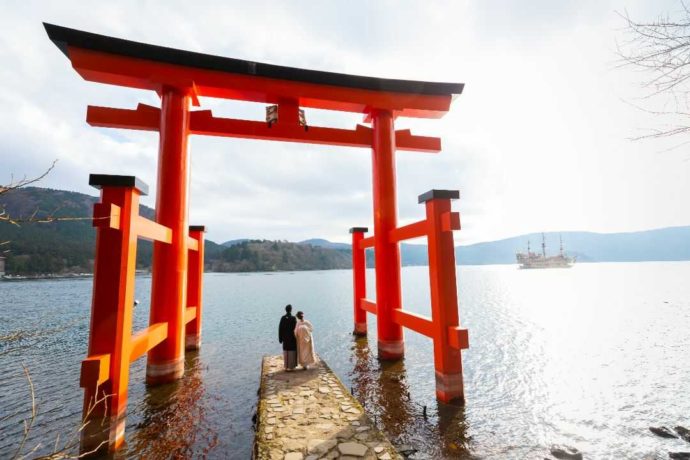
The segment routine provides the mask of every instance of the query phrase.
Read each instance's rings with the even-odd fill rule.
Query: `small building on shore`
[[[5,257],[1,256],[0,257],[0,277],[4,276],[5,274]]]

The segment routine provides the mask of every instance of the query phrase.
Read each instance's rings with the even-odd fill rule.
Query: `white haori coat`
[[[295,336],[297,340],[297,348],[298,362],[301,366],[305,367],[316,363],[316,357],[314,351],[314,342],[312,334],[313,326],[308,320],[298,321],[295,330]]]

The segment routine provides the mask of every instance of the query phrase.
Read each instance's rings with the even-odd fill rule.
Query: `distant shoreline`
[[[20,281],[39,280],[62,279],[80,279],[93,278],[93,273],[71,273],[69,274],[49,274],[27,275],[4,275],[0,277],[0,281]]]
[[[6,275],[0,276],[0,281],[21,281],[44,280],[81,279],[93,278],[93,273],[68,273],[66,274],[49,274],[27,275]],[[264,271],[204,271],[208,274],[219,274],[223,273],[240,274],[265,274],[288,273],[318,271],[343,270],[351,270],[351,268],[327,268],[325,269],[300,269],[286,270]],[[655,263],[662,262],[690,262],[688,259],[674,259],[672,260],[648,260],[626,261],[579,261],[573,266],[582,265],[616,263]],[[486,263],[484,264],[457,264],[457,266],[471,267],[492,266],[514,266],[519,269],[518,263]],[[146,271],[138,271],[135,276],[150,276],[152,272]],[[403,265],[402,268],[415,267],[428,267],[428,265],[414,265]],[[373,267],[367,267],[367,269],[373,269]]]

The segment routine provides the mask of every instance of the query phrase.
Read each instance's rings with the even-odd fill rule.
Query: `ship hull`
[[[535,269],[558,268],[571,268],[573,265],[574,259],[561,255],[549,257],[544,257],[533,253],[528,255],[524,254],[518,254],[517,259],[520,269]]]
[[[533,263],[528,264],[522,264],[518,267],[521,269],[536,269],[557,268],[572,268],[573,265],[570,263],[547,264]]]

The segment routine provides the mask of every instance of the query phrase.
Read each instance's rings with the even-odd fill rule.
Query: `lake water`
[[[178,383],[149,389],[144,384],[145,358],[131,365],[126,445],[117,458],[203,457],[248,459],[251,455],[253,438],[252,417],[255,411],[261,356],[281,353],[276,327],[285,303],[291,303],[314,323],[316,348],[394,443],[410,444],[420,450],[418,457],[513,459],[549,457],[549,446],[560,443],[576,447],[588,458],[668,458],[668,451],[690,451],[690,443],[655,437],[647,428],[653,425],[690,425],[690,262],[580,264],[569,270],[519,270],[514,266],[457,267],[461,322],[470,332],[470,349],[463,352],[467,402],[463,409],[439,405],[435,400],[432,343],[427,338],[406,330],[406,357],[401,363],[380,363],[376,358],[375,316],[369,316],[369,340],[352,338],[351,271],[345,270],[280,273],[206,274],[202,350],[188,355],[186,376]],[[82,392],[78,383],[80,361],[85,357],[90,312],[91,280],[0,282],[0,362],[0,458],[12,458],[21,440],[22,422],[30,414],[30,395],[22,364],[29,370],[35,388],[38,416],[23,451],[47,452],[55,445],[69,444],[81,417]],[[403,293],[406,310],[429,314],[428,267],[403,268]],[[137,278],[135,330],[147,326],[150,277]],[[369,270],[368,282],[373,299],[373,271]]]

